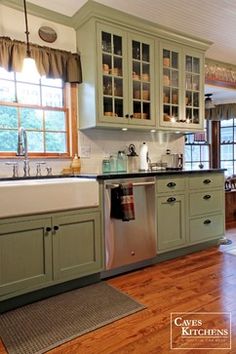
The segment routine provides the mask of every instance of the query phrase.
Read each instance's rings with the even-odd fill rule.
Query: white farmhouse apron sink
[[[0,181],[0,196],[1,200],[0,207],[0,218],[14,216],[48,212],[98,206],[99,204],[99,194],[98,183],[95,179],[77,178],[48,178],[44,179]]]

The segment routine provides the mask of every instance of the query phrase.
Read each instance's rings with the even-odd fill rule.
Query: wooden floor
[[[108,283],[126,293],[147,306],[145,310],[129,316],[58,347],[47,353],[54,354],[125,354],[132,353],[139,354],[180,353],[213,354],[236,353],[236,256],[224,252],[236,246],[236,227],[227,231],[227,237],[233,241],[232,245],[216,247],[153,266],[127,274],[109,279]],[[170,350],[170,312],[207,312],[231,312],[232,322],[232,350]],[[2,345],[0,343],[0,354],[6,353]]]

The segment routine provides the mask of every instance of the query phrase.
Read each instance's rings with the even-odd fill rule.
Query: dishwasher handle
[[[155,181],[151,181],[149,182],[133,182],[133,183],[131,182],[133,187],[144,186],[151,185],[155,185]],[[119,187],[119,184],[107,184],[106,187],[106,189],[111,189]]]

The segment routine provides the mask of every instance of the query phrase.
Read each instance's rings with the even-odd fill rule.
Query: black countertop
[[[223,172],[227,169],[218,169],[186,170],[182,169],[180,170],[176,170],[166,169],[168,170],[148,171],[139,171],[130,173],[128,172],[114,172],[98,174],[99,173],[83,173],[79,174],[61,175],[42,176],[38,177],[34,176],[26,177],[19,177],[15,178],[9,177],[4,177],[0,178],[0,181],[26,180],[35,179],[59,178],[95,178],[98,180],[102,180],[122,178],[132,178],[154,176],[173,175],[177,175],[207,173]]]

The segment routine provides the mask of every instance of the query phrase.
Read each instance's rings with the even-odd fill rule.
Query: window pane
[[[192,147],[192,161],[200,161],[200,146],[194,145]]]
[[[63,81],[60,79],[51,79],[44,77],[42,77],[41,80],[41,84],[47,86],[57,87],[62,88],[63,86]]]
[[[45,106],[62,107],[63,105],[63,101],[62,90],[57,88],[49,87],[42,86],[42,105]]]
[[[234,119],[231,119],[227,120],[222,120],[220,123],[221,127],[224,127],[233,126],[233,123]]]
[[[17,112],[17,108],[13,107],[5,106],[0,106],[0,129],[9,128],[13,128],[17,129],[18,127],[18,121]]]
[[[40,105],[40,87],[35,85],[25,84],[17,83],[17,95],[18,101],[19,103]]]
[[[209,146],[207,145],[203,146],[201,146],[201,161],[209,161]],[[204,165],[205,167],[205,162]]]
[[[65,114],[64,112],[56,111],[45,111],[45,130],[61,131],[65,131],[66,129],[65,118]]]
[[[221,160],[233,160],[233,145],[225,144],[226,145],[221,145],[221,152],[220,150],[221,155],[219,156],[221,156]]]
[[[43,135],[43,133],[41,132],[35,132],[27,131],[28,143],[28,148],[29,152],[44,152]]]
[[[14,102],[16,100],[15,93],[15,87],[14,82],[5,80],[0,80],[0,101],[10,102]]]
[[[38,130],[43,129],[43,111],[38,109],[22,109],[21,112],[21,126],[26,129],[34,129]]]
[[[185,147],[185,161],[191,161],[191,146],[187,145]]]
[[[4,69],[1,67],[0,68],[0,78],[11,80],[14,80],[14,72],[9,72]]]
[[[20,82],[25,82],[38,84],[39,86],[39,78],[36,77],[32,75],[33,76],[27,75],[23,75],[25,74],[18,72],[20,73],[16,73],[16,80]]]
[[[0,131],[0,151],[9,152],[16,152],[17,150],[17,141],[18,131],[10,130],[12,131],[5,130],[7,131]]]
[[[221,143],[228,143],[233,142],[233,127],[228,127],[226,128],[222,128],[221,131]]]
[[[64,133],[45,133],[46,147],[46,152],[52,152],[65,153],[67,149],[66,148],[66,134]]]
[[[231,161],[221,161],[221,168],[225,168],[228,170],[225,172],[225,176],[229,176],[233,175],[233,162]]]

